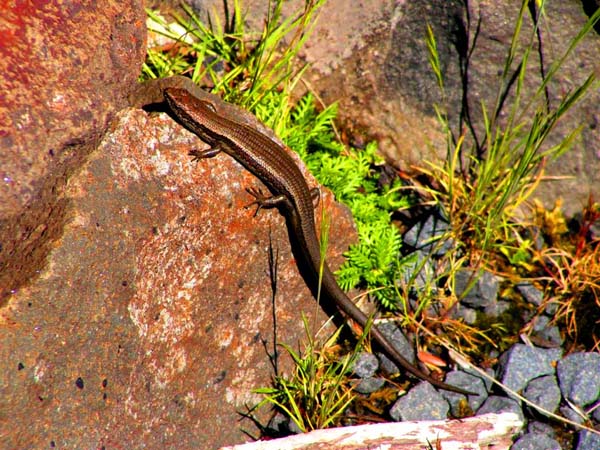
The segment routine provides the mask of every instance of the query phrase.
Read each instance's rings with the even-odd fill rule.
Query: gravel
[[[496,303],[499,290],[499,283],[498,278],[488,271],[475,271],[468,269],[462,269],[457,272],[455,276],[455,293],[461,299],[461,303],[467,306],[480,309],[489,308]]]
[[[436,256],[442,256],[450,250],[454,245],[453,239],[448,239],[442,240],[444,236],[449,230],[449,222],[444,218],[442,213],[438,210],[434,210],[427,218],[424,222],[416,223],[404,236],[404,243],[412,247],[416,250],[420,250],[426,253]]]
[[[557,372],[562,395],[577,406],[584,407],[597,401],[600,396],[600,354],[596,353],[574,353],[567,356],[558,363]]]
[[[447,419],[450,407],[448,403],[440,393],[432,385],[427,382],[420,382],[405,395],[396,401],[390,410],[390,416],[396,421],[429,420],[440,420]]]
[[[525,300],[535,306],[541,306],[543,299],[543,292],[537,288],[532,284],[528,282],[523,282],[525,283],[520,283],[515,286],[517,291],[522,295]]]
[[[414,365],[416,361],[415,351],[412,345],[408,340],[400,329],[394,323],[388,322],[378,325],[378,328],[388,341],[408,362]],[[380,358],[381,365],[385,373],[390,374],[398,373],[400,369],[385,355],[381,353],[376,354]]]
[[[546,316],[542,315],[536,319],[533,327],[534,335],[539,338],[547,342],[552,345],[559,347],[561,346],[564,340],[561,335],[558,327],[554,325],[550,325],[550,318]]]
[[[371,377],[367,377],[360,380],[360,381],[354,388],[356,392],[363,394],[370,394],[379,390],[383,387],[386,381],[384,378]]]
[[[358,354],[353,366],[353,370],[354,374],[361,378],[366,378],[371,377],[375,374],[379,367],[379,361],[376,356],[371,353],[366,352],[362,352]]]
[[[596,450],[600,449],[600,435],[584,430],[583,431],[579,432],[577,445],[576,450]]]
[[[552,413],[556,412],[559,406],[561,398],[561,394],[556,377],[553,375],[546,375],[532,380],[528,383],[526,388],[523,393],[524,397],[542,408]]]
[[[441,391],[444,398],[449,402],[452,414],[456,417],[462,417],[461,413],[464,409],[463,403],[466,399],[469,407],[472,411],[476,411],[488,397],[488,393],[485,382],[481,377],[458,370],[447,373],[445,382],[449,384],[479,394],[466,397],[462,394],[448,391]]]
[[[497,378],[510,389],[518,392],[525,388],[529,382],[535,378],[545,375],[553,375],[555,372],[554,364],[562,357],[562,349],[546,349],[529,346],[522,344],[515,344],[507,351],[500,356],[497,374]]]
[[[511,447],[511,450],[562,450],[562,448],[558,442],[552,438],[544,434],[538,433],[527,433],[516,441]]]
[[[563,355],[564,339],[558,327],[550,322],[558,304],[544,301],[544,292],[528,281],[515,285],[515,290],[531,307],[515,311],[518,328],[533,318],[530,341],[513,345],[501,354],[493,350],[486,353],[487,361],[494,362],[485,371],[507,387],[543,409],[581,424],[600,428],[600,407],[592,408],[600,403],[600,353],[582,352]],[[560,429],[562,439],[569,435],[574,436],[573,448],[580,450],[600,449],[600,435],[545,419],[543,412],[528,405],[509,391],[505,391],[471,369],[456,369],[446,373],[445,383],[476,393],[469,396],[437,389],[423,380],[397,400],[389,410],[390,417],[395,421],[445,419],[449,417],[459,418],[474,414],[514,412],[527,424],[527,428],[510,449],[516,450],[561,449],[557,434]],[[450,312],[449,317],[473,324],[483,313],[487,318],[512,313],[513,300],[500,296],[501,279],[489,271],[464,268],[455,273],[453,294],[461,300]],[[455,244],[450,240],[433,244],[431,240],[440,239],[448,230],[448,224],[438,212],[434,211],[422,223],[411,228],[404,236],[404,242],[417,250],[414,264],[403,274],[405,282],[412,278],[413,286],[411,302],[419,302],[419,288],[434,285],[434,274],[443,269],[443,254]],[[378,366],[387,374],[397,373],[397,367],[383,355],[378,355],[380,363],[370,354],[359,355],[353,370],[360,379],[356,387],[356,392],[371,393],[384,386],[385,378],[375,376]],[[394,323],[384,323],[378,327],[407,360],[415,364],[414,346]],[[543,313],[536,316],[534,311],[545,305]],[[409,273],[420,268],[420,274]],[[444,290],[445,286],[439,285],[437,289]]]
[[[477,412],[477,415],[480,415],[489,413],[493,413],[512,412],[518,415],[520,420],[524,420],[524,414],[518,402],[509,398],[495,395],[488,398]]]

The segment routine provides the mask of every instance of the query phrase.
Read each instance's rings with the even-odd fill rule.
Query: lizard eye
[[[216,113],[217,112],[215,106],[211,103],[207,101],[203,101],[202,103],[205,107],[209,109],[214,113]]]

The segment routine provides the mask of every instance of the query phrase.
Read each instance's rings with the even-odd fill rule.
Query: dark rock
[[[421,298],[410,298],[409,301],[410,307],[413,309],[410,311],[423,311],[424,314],[430,317],[436,317],[440,316],[440,312],[439,307],[440,305],[435,302],[429,302],[424,310],[423,307]],[[435,287],[429,292],[433,293],[436,288]]]
[[[464,305],[459,303],[453,307],[452,312],[452,317],[456,319],[463,319],[466,324],[471,325],[475,324],[478,318],[478,314],[476,310],[470,307]]]
[[[553,413],[558,409],[561,399],[561,395],[557,380],[554,375],[547,375],[531,380],[527,385],[523,393],[523,396],[535,404],[548,411]],[[544,414],[543,412],[539,411],[540,413]]]
[[[592,417],[596,422],[600,423],[600,408],[595,408],[592,414]]]
[[[524,422],[524,415],[522,410],[520,407],[518,402],[509,398],[497,396],[489,396],[479,410],[477,411],[477,415],[481,415],[491,413],[512,412],[518,415],[520,420]]]
[[[499,357],[498,377],[508,388],[518,392],[525,388],[528,383],[535,378],[545,375],[552,375],[556,372],[552,364],[562,356],[562,349],[545,349],[523,345],[524,344],[515,344]]]
[[[562,448],[558,442],[554,439],[544,434],[538,433],[528,433],[521,437],[511,446],[510,450],[562,450]]]
[[[553,318],[558,310],[559,306],[558,302],[555,302],[551,301],[549,302],[548,302],[545,308],[544,313],[545,314],[551,318]]]
[[[434,211],[424,222],[417,224],[410,229],[403,237],[405,244],[423,252],[435,256],[442,256],[450,250],[454,244],[453,240],[447,236],[450,229],[449,223],[438,211]]]
[[[291,420],[288,420],[288,428],[290,433],[295,434],[299,434],[303,433],[303,430],[297,425],[295,421]]]
[[[542,340],[547,342],[548,345],[555,345],[556,347],[560,347],[564,340],[561,335],[558,326],[554,325],[550,325],[550,318],[544,315],[535,318],[534,327],[533,325],[534,336]]]
[[[584,407],[598,400],[600,396],[600,354],[591,352],[585,353],[581,352],[568,355],[559,362],[557,368],[559,383],[563,396],[578,406]]]
[[[488,392],[492,390],[494,384],[492,380],[484,377],[481,378],[485,385]],[[491,378],[495,378],[495,371],[491,368],[487,368],[483,371]],[[498,358],[497,350],[494,349],[489,352],[489,358]],[[476,372],[469,368],[465,368],[461,369],[475,376],[479,377],[480,375]]]
[[[485,271],[476,272],[470,269],[464,269],[457,272],[455,276],[455,294],[460,298],[460,302],[468,306],[476,308],[484,308],[489,307],[496,302],[499,289],[499,283],[497,278],[492,273]]]
[[[577,445],[576,450],[596,450],[600,449],[600,437],[597,433],[593,433],[586,430],[581,430],[578,435]]]
[[[299,434],[303,432],[294,421],[290,418],[278,411],[269,421],[267,425],[264,430],[264,434],[267,436],[277,437],[290,436],[288,435]]]
[[[462,394],[449,391],[441,391],[442,394],[450,404],[451,412],[454,417],[461,417],[461,413],[464,409],[463,401],[467,400],[469,408],[473,411],[477,411],[484,401],[487,399],[488,395],[485,383],[481,377],[459,370],[455,370],[450,372],[446,375],[445,382],[450,385],[462,388],[471,392],[477,393],[479,395],[469,395],[467,398]]]
[[[411,364],[415,364],[416,358],[414,349],[401,330],[393,323],[387,322],[378,326],[379,330],[401,355]],[[381,362],[381,366],[385,373],[390,374],[398,373],[400,369],[385,355],[382,353],[376,353]]]
[[[449,411],[449,404],[437,390],[432,385],[427,382],[420,382],[405,395],[396,401],[390,410],[390,416],[396,421],[421,420],[439,420],[446,419]]]
[[[361,352],[357,357],[354,362],[353,367],[353,371],[357,376],[361,378],[365,378],[373,376],[379,367],[379,362],[376,356],[371,353],[365,352]]]
[[[555,431],[550,424],[544,422],[534,421],[530,421],[527,426],[528,433],[539,433],[554,438],[555,436]]]
[[[600,219],[599,219],[589,226],[588,235],[588,239],[591,241],[600,239]]]
[[[435,271],[433,265],[427,255],[423,251],[417,250],[409,256],[410,260],[407,260],[402,264],[401,281],[405,285],[409,285],[416,290],[429,286],[432,286],[435,278]]]
[[[532,284],[528,282],[524,282],[516,285],[516,289],[523,297],[526,301],[537,307],[541,305],[543,300],[543,292],[537,288]]]
[[[527,323],[533,320],[536,315],[536,311],[524,308],[519,309],[521,310],[515,311],[521,319],[520,323]]]
[[[559,411],[560,411],[561,415],[570,420],[573,422],[580,424],[583,424],[584,420],[585,420],[583,416],[580,414],[567,405],[565,405],[560,407]]]
[[[511,308],[513,304],[507,301],[498,301],[488,306],[483,310],[484,314],[490,317],[496,318]]]
[[[266,434],[274,436],[283,436],[291,434],[295,434],[290,429],[290,419],[283,414],[278,411],[269,421],[266,427]]]
[[[354,390],[362,394],[369,394],[374,392],[380,389],[384,386],[385,382],[384,378],[371,377],[367,377],[361,379],[359,383],[354,387]]]

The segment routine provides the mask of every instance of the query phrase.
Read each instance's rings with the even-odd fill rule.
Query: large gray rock
[[[563,396],[578,406],[584,407],[598,400],[600,396],[600,354],[589,352],[579,352],[570,354],[558,362],[557,371],[560,386]]]
[[[483,124],[480,106],[482,102],[491,110],[495,101],[499,80],[521,2],[509,0],[442,1],[438,0],[391,2],[384,0],[361,2],[334,0],[325,3],[313,36],[303,51],[303,58],[312,65],[307,74],[313,87],[326,102],[339,101],[341,115],[355,132],[353,138],[358,143],[376,136],[382,150],[390,159],[404,164],[423,164],[424,159],[437,160],[446,156],[444,135],[434,115],[433,104],[442,102],[435,78],[429,64],[425,44],[426,26],[431,25],[437,41],[445,84],[450,116],[454,125],[466,105],[479,133]],[[577,211],[587,202],[589,193],[596,193],[600,180],[600,91],[595,89],[570,113],[550,136],[548,148],[568,132],[582,125],[582,134],[568,153],[546,166],[546,175],[570,177],[541,185],[536,192],[550,206],[559,196],[564,198],[563,206],[568,215]],[[544,25],[540,28],[541,51],[534,50],[530,56],[530,71],[524,86],[524,97],[530,96],[539,85],[541,63],[546,71],[561,56],[587,19],[586,11],[578,1],[546,2]],[[558,97],[573,89],[597,68],[600,38],[594,31],[580,45],[548,88],[551,105],[556,105]],[[258,15],[254,23],[260,23],[266,4],[261,0],[247,0],[245,4],[250,16]],[[526,14],[523,27],[523,41],[532,28],[531,16]],[[205,11],[222,4],[220,0],[202,3]],[[468,62],[465,56],[474,43]],[[302,0],[296,0],[295,5],[301,6]]]

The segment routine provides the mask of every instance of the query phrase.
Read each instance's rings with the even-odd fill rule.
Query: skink
[[[319,242],[316,233],[313,206],[313,197],[305,179],[297,165],[285,149],[266,135],[247,125],[235,122],[218,114],[211,103],[197,98],[184,89],[176,88],[166,88],[163,95],[175,117],[187,128],[212,147],[208,150],[191,152],[197,158],[206,158],[214,156],[222,151],[233,157],[267,186],[274,196],[266,198],[257,191],[252,191],[259,208],[276,206],[282,209],[289,219],[292,231],[302,254],[317,279],[321,268],[321,258]],[[326,263],[322,267],[322,293],[335,303],[340,310],[364,328],[368,320],[365,314],[345,295]],[[370,330],[375,341],[394,362],[409,372],[439,388],[467,395],[472,393],[437,380],[424,373],[409,363],[386,339],[376,326],[372,326]]]

